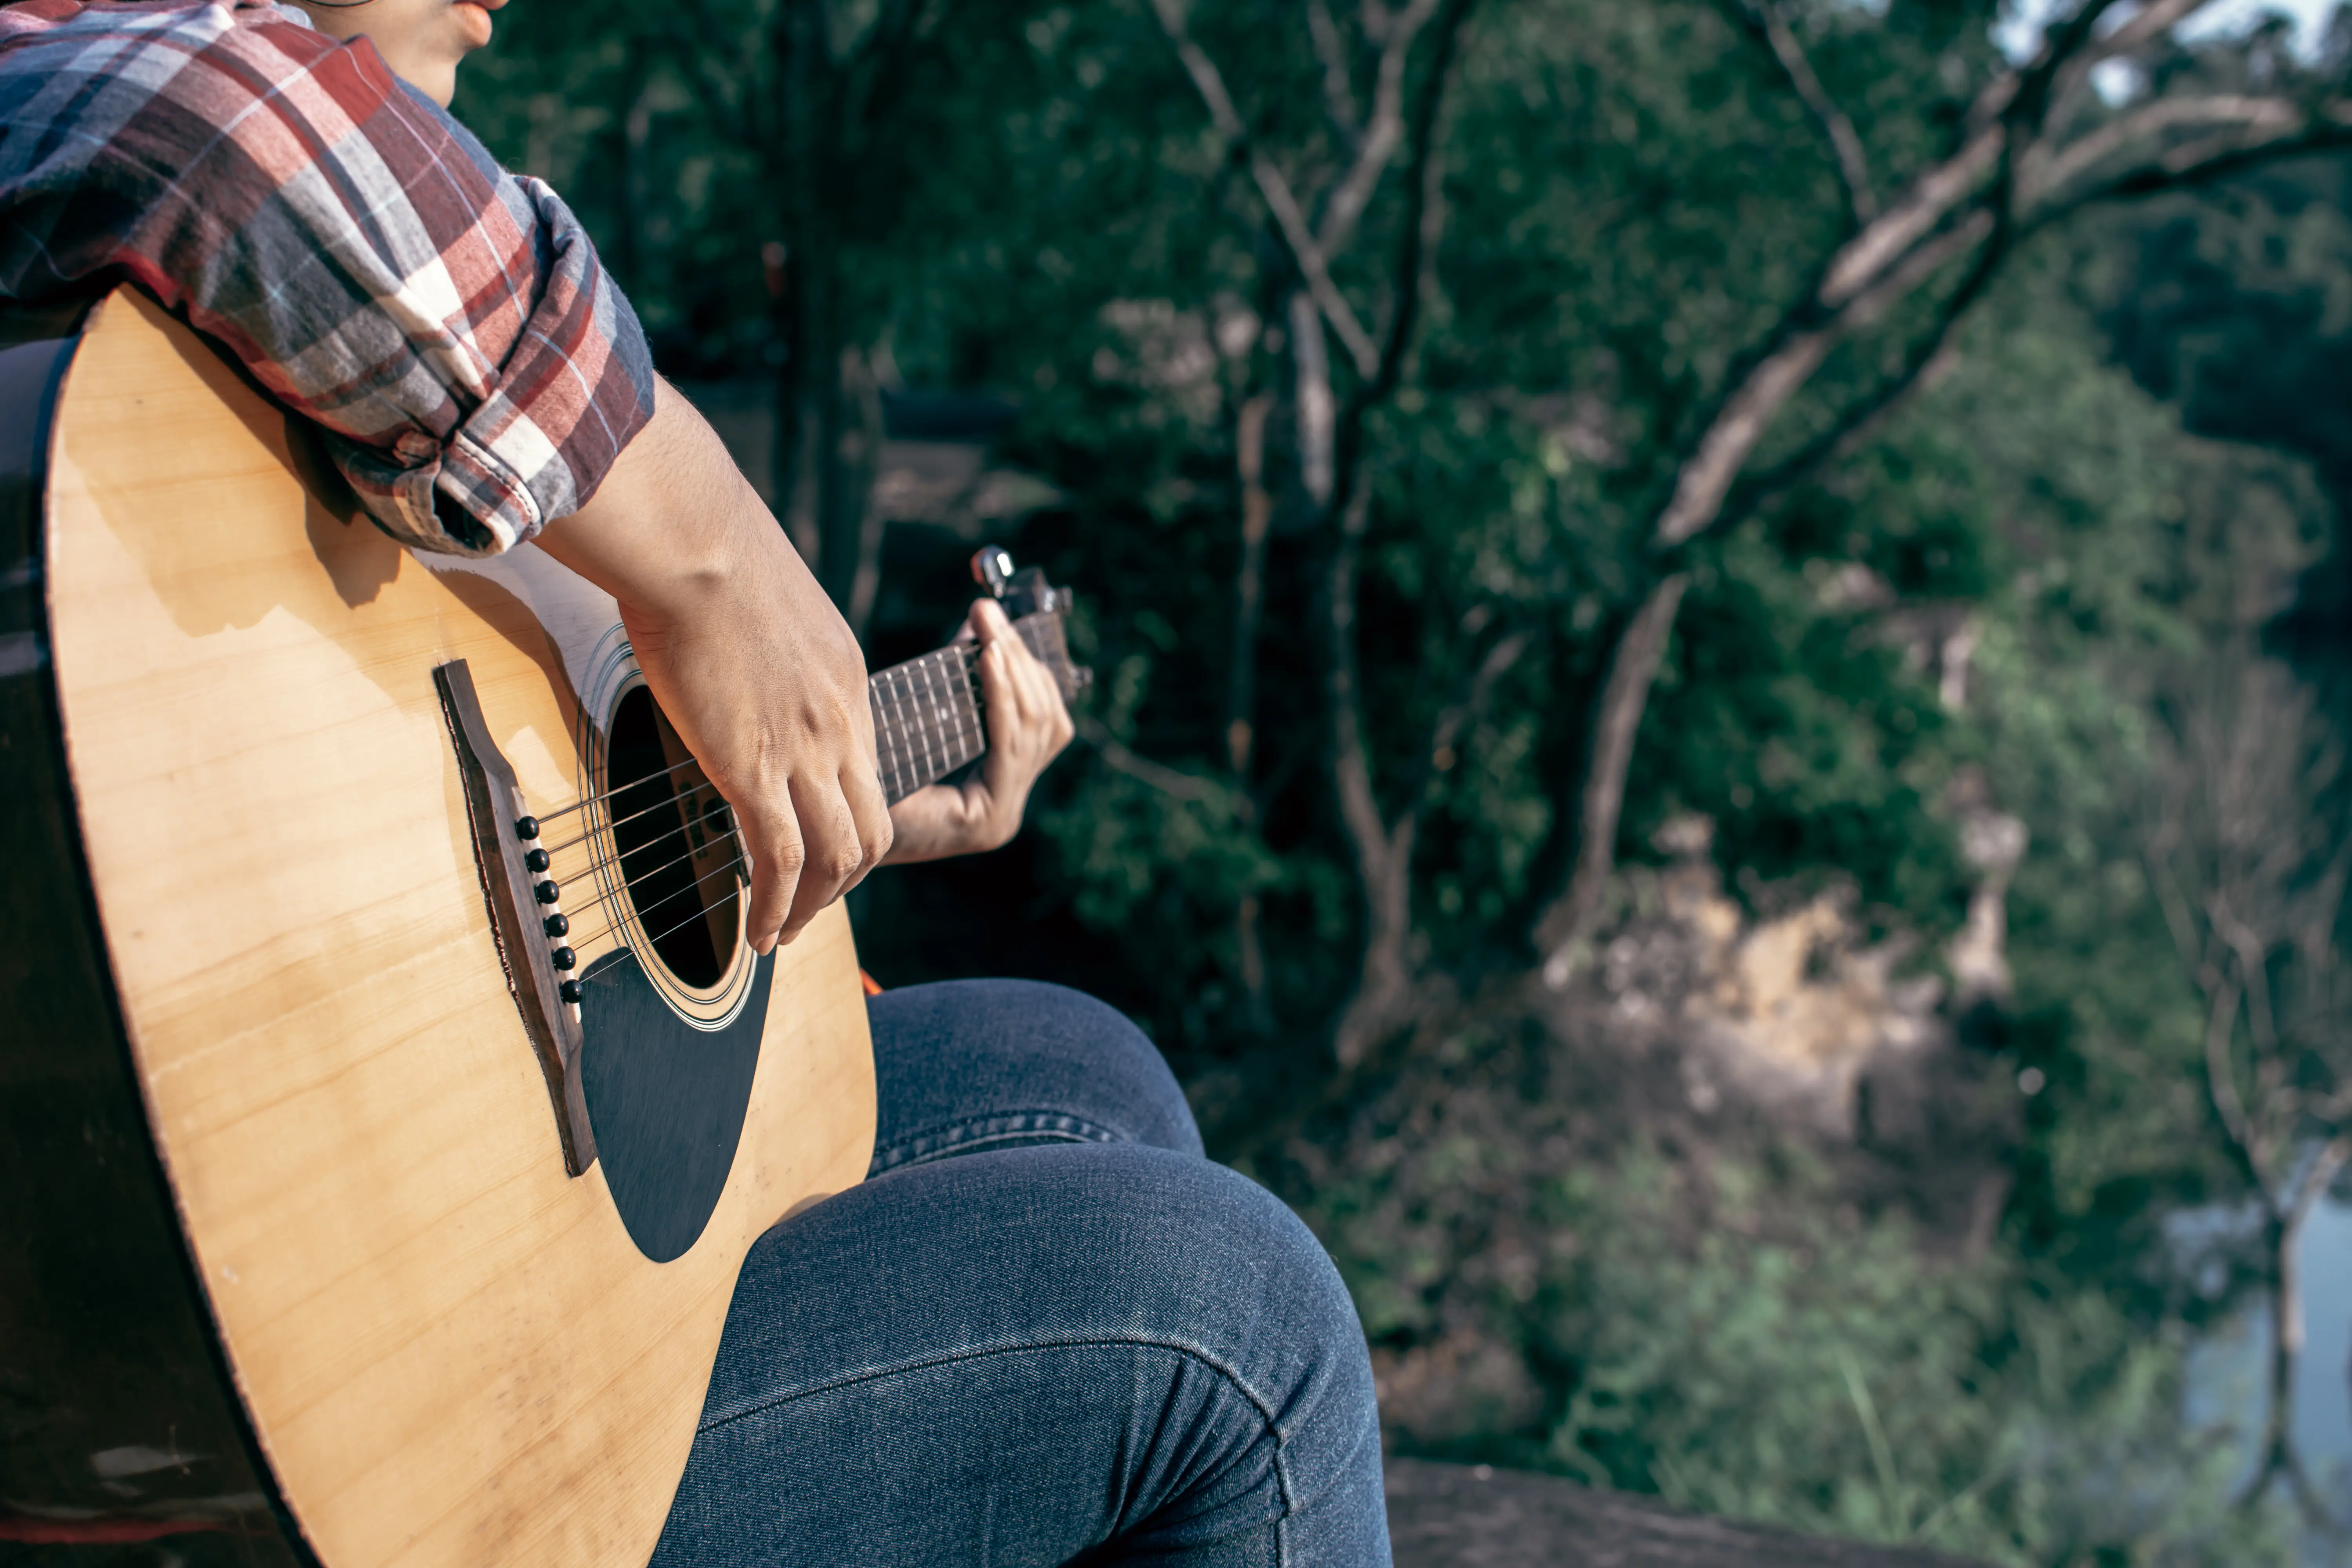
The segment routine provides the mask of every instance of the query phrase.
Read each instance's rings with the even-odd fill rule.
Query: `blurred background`
[[[1018,842],[987,858],[877,874],[853,900],[863,957],[884,984],[999,973],[1077,984],[1137,1016],[1184,1078],[1213,1152],[1276,1188],[1316,1226],[1357,1293],[1394,1451],[1541,1469],[1707,1511],[2023,1564],[2352,1562],[2352,16],[2185,0],[2003,6],[1954,0],[525,0],[467,74],[457,108],[509,165],[547,179],[582,215],[676,380],[712,417],[881,665],[943,641],[971,592],[962,562],[987,539],[1078,591],[1074,640],[1100,679]]]

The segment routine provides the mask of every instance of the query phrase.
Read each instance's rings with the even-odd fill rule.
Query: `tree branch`
[[[1838,310],[1878,280],[1904,254],[1943,222],[1949,211],[1996,169],[2008,142],[2007,127],[1999,123],[1973,133],[1953,155],[1921,174],[1890,206],[1838,250],[1830,262],[1817,297],[1821,309]]]
[[[1798,39],[1772,0],[1736,0],[1735,14],[1751,34],[1765,44],[1832,147],[1856,228],[1867,226],[1877,214],[1878,205],[1873,189],[1864,147],[1850,119],[1835,103],[1813,69]]]
[[[1370,377],[1378,365],[1378,352],[1330,276],[1328,263],[1286,178],[1267,156],[1256,150],[1215,64],[1190,36],[1181,0],[1152,0],[1155,12],[1210,113],[1213,126],[1246,159],[1254,179],[1310,293],[1361,374]]]
[[[1316,243],[1327,257],[1344,247],[1402,137],[1404,79],[1412,46],[1424,25],[1436,11],[1439,0],[1415,0],[1391,19],[1377,66],[1373,97],[1360,151],[1348,171],[1328,195],[1316,233]]]
[[[1385,863],[1393,846],[1372,788],[1363,719],[1355,626],[1361,540],[1369,525],[1369,491],[1359,482],[1346,510],[1328,577],[1325,605],[1335,784],[1343,823],[1356,850],[1360,872],[1368,888],[1384,879]]]
[[[2352,146],[2352,105],[2340,101],[2327,105],[2322,113],[2307,118],[2300,132],[2284,134],[2250,144],[2232,141],[2221,145],[2210,140],[2169,153],[2150,165],[2136,168],[2069,195],[2063,202],[2047,205],[2031,225],[2035,230],[2060,217],[2100,203],[2137,198],[2195,186],[2249,171],[2288,157]]]
[[[1076,718],[1076,731],[1113,769],[1167,795],[1195,802],[1214,801],[1228,793],[1218,781],[1178,770],[1138,754],[1119,741],[1097,720],[1088,714]]]
[[[1727,502],[1727,516],[1735,521],[1772,505],[1822,466],[1847,453],[1903,399],[1925,382],[1945,357],[1963,319],[1989,288],[2011,247],[1996,227],[1964,279],[1942,303],[1928,331],[1914,343],[1900,369],[1843,409],[1826,430]]]
[[[1364,411],[1396,388],[1418,323],[1423,294],[1421,284],[1440,238],[1441,193],[1433,189],[1438,160],[1435,131],[1462,31],[1475,0],[1444,0],[1424,89],[1410,126],[1406,199],[1393,286],[1395,302],[1373,374],[1354,396],[1341,432],[1341,447],[1351,448]]]
[[[2151,0],[2101,41],[2093,52],[2094,61],[2115,58],[2132,52],[2173,28],[2209,4],[2210,0]]]
[[[1352,157],[1361,146],[1361,134],[1346,46],[1325,0],[1306,0],[1310,37],[1324,74],[1323,82],[1327,116]]]
[[[1496,684],[1521,659],[1533,644],[1533,634],[1520,629],[1499,637],[1477,664],[1461,697],[1440,711],[1423,755],[1418,777],[1407,798],[1406,816],[1416,816],[1439,774],[1453,767],[1462,732],[1484,714]]]
[[[2096,58],[2095,37],[2098,23],[2119,0],[2083,0],[2072,15],[2045,29],[2035,58],[2017,76],[2016,86],[2002,111],[2037,134],[2050,110]]]
[[[2172,130],[2192,126],[2237,125],[2283,134],[2305,123],[2310,115],[2303,106],[2274,97],[2231,94],[2160,99],[2121,116],[2060,149],[2046,152],[2037,149],[2022,161],[2020,180],[2021,205],[2029,205],[2126,147]]]
[[[1369,490],[1360,479],[1351,488],[1328,578],[1325,609],[1332,778],[1343,826],[1354,854],[1367,926],[1357,986],[1335,1029],[1334,1054],[1343,1071],[1360,1062],[1410,989],[1403,946],[1410,931],[1411,862],[1417,821],[1408,813],[1392,832],[1382,819],[1371,779],[1364,722],[1355,626],[1361,542],[1369,523]]]
[[[2240,987],[2234,973],[2224,973],[2210,997],[2204,1048],[2209,1100],[2222,1125],[2229,1144],[2242,1171],[2269,1201],[2270,1184],[2235,1079],[2230,1046],[2240,1002]]]
[[[2063,23],[2047,31],[2038,57],[2024,71],[1996,76],[1979,94],[1969,116],[1969,132],[1957,151],[1916,177],[1900,198],[1838,250],[1826,269],[1817,298],[1821,308],[1836,309],[1869,287],[1944,218],[1977,184],[1993,173],[2015,143],[2038,136],[2054,80],[2090,45],[2096,22],[2116,0],[2087,0]]]
[[[1256,657],[1264,600],[1265,563],[1274,501],[1264,482],[1265,429],[1274,403],[1273,395],[1262,392],[1243,402],[1236,417],[1236,474],[1241,493],[1241,535],[1235,582],[1235,627],[1229,666],[1226,737],[1229,762],[1237,780],[1247,782],[1253,754]]]
[[[1674,491],[1654,531],[1653,544],[1663,550],[1679,546],[1717,523],[1731,489],[1769,424],[1843,338],[1869,324],[1944,266],[1993,234],[1994,214],[1981,210],[1913,249],[1897,267],[1819,324],[1792,331],[1746,373],[1713,416],[1691,455],[1677,470]]]
[[[2288,1222],[2291,1227],[2299,1228],[2319,1199],[2324,1196],[2346,1164],[2352,1160],[2352,1139],[2338,1135],[2324,1145],[2307,1168],[2288,1205]]]

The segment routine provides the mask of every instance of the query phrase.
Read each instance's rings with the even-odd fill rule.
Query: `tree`
[[[1558,814],[1575,843],[1565,887],[1539,910],[1530,932],[1547,984],[1563,986],[1601,914],[1641,716],[1688,586],[1692,547],[1780,499],[1830,454],[1849,445],[1938,362],[1957,328],[2021,242],[2089,205],[2203,182],[2272,157],[2345,143],[2352,114],[2339,100],[2234,90],[2179,69],[2170,31],[2201,8],[2201,0],[2158,0],[2107,28],[2107,0],[2089,0],[2048,26],[2032,58],[2018,65],[1991,55],[1941,150],[1912,163],[1882,202],[1865,140],[1811,65],[1797,26],[1854,26],[1849,12],[1812,17],[1741,0],[1727,12],[1813,121],[1838,180],[1843,233],[1708,387],[1695,389],[1656,460],[1640,592],[1612,620],[1606,671],[1582,725],[1587,737]],[[1361,418],[1396,388],[1412,333],[1420,279],[1442,68],[1432,70],[1402,192],[1408,208],[1396,265],[1374,277],[1390,307],[1389,343],[1377,349],[1331,273],[1331,251],[1349,239],[1382,162],[1402,148],[1402,83],[1412,36],[1435,7],[1366,6],[1360,28],[1378,43],[1386,118],[1377,109],[1353,163],[1329,185],[1324,224],[1309,226],[1277,155],[1248,132],[1220,73],[1169,0],[1159,12],[1220,133],[1248,168],[1319,323],[1292,333],[1290,352],[1299,381],[1300,468],[1331,542],[1327,595],[1331,787],[1354,857],[1366,914],[1359,977],[1333,1028],[1335,1057],[1346,1068],[1425,1012],[1433,994],[1409,963],[1415,806],[1384,817],[1364,756],[1357,664],[1356,563],[1366,524]],[[1893,318],[1895,339],[1877,346],[1883,373],[1838,378],[1805,409],[1812,430],[1767,471],[1751,471],[1781,415],[1805,400],[1834,353]],[[1466,666],[1464,700],[1446,707],[1436,727],[1451,731],[1529,645],[1525,631],[1510,629]],[[1329,444],[1337,463],[1325,479],[1322,322],[1339,337],[1357,377]],[[1348,59],[1332,21],[1318,4],[1308,9],[1337,130],[1349,132]],[[2092,86],[2095,71],[2119,64],[2171,68],[2147,101],[2107,111]],[[1450,54],[1452,32],[1439,26],[1439,60]]]
[[[2319,720],[2315,694],[2278,661],[2262,657],[2242,630],[2210,664],[2180,681],[2147,820],[2146,857],[2183,964],[2205,999],[2205,1092],[2228,1152],[2256,1202],[2272,1328],[2266,1409],[2256,1471],[2242,1495],[2249,1505],[2283,1481],[2313,1525],[2336,1532],[2348,1529],[2315,1490],[2291,1439],[2293,1375],[2305,1341],[2298,1246],[2311,1212],[2352,1162],[2352,972],[2341,946],[2352,846],[2335,803],[2343,771],[2340,737]]]
[[[2108,0],[2087,0],[2048,26],[2030,62],[1995,63],[1969,102],[1948,151],[1924,164],[1883,207],[1872,189],[1864,142],[1814,74],[1785,16],[1760,1],[1739,11],[1815,120],[1835,158],[1853,231],[1823,258],[1814,280],[1753,343],[1687,424],[1650,531],[1656,562],[1653,584],[1617,637],[1578,795],[1580,834],[1574,874],[1535,929],[1549,983],[1557,986],[1596,917],[1615,842],[1632,736],[1688,579],[1675,563],[1688,544],[1766,501],[1867,425],[1935,364],[1957,327],[2021,240],[2092,204],[2204,182],[2275,156],[2345,143],[2352,112],[2344,102],[2186,86],[2105,117],[2095,113],[2095,71],[2167,51],[2167,34],[2203,8],[2204,0],[2156,0],[2105,29]],[[1896,357],[1897,369],[1836,404],[1811,441],[1739,489],[1770,426],[1839,346],[1931,287],[1935,303]]]
[[[1334,1025],[1334,1056],[1344,1068],[1358,1066],[1378,1032],[1415,1005],[1408,956],[1417,812],[1411,805],[1391,819],[1382,812],[1372,784],[1357,647],[1358,575],[1370,500],[1359,473],[1366,414],[1397,389],[1413,337],[1424,265],[1442,231],[1436,144],[1444,86],[1472,0],[1413,0],[1393,12],[1379,0],[1364,0],[1349,37],[1321,0],[1309,0],[1305,19],[1323,76],[1324,135],[1343,154],[1304,203],[1280,162],[1245,127],[1217,66],[1190,33],[1181,0],[1153,0],[1157,14],[1234,162],[1245,163],[1293,274],[1279,287],[1294,376],[1298,477],[1320,531],[1334,535],[1325,589],[1329,771],[1363,896],[1363,952],[1356,991]],[[1242,408],[1243,541],[1236,583],[1229,752],[1233,770],[1246,782],[1252,760],[1254,672],[1270,507],[1260,479],[1266,402],[1254,401]],[[1356,244],[1365,210],[1401,152],[1406,158],[1397,252],[1384,277],[1388,318],[1377,343],[1333,279],[1332,265]],[[1529,642],[1524,631],[1499,637],[1480,658],[1461,699],[1445,709],[1433,728],[1426,754],[1442,754]],[[1359,381],[1343,407],[1335,402],[1326,331],[1338,336]],[[1417,100],[1408,106],[1408,79],[1423,31],[1430,35]],[[1370,99],[1358,106],[1358,56],[1370,63]],[[1243,906],[1244,952],[1254,942],[1254,906]]]
[[[908,194],[903,145],[892,146],[889,130],[910,82],[909,56],[940,27],[946,6],[932,0],[884,0],[867,7],[807,0],[726,5],[720,0],[691,0],[678,12],[677,53],[705,93],[704,107],[727,136],[755,157],[777,237],[769,242],[782,350],[774,393],[773,481],[782,521],[855,629],[866,626],[878,589],[880,524],[870,500],[883,430],[870,368],[854,331],[845,271],[850,243],[885,231],[901,216]]]

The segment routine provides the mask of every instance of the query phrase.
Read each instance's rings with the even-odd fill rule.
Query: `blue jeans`
[[[771,1230],[751,1251],[734,1298],[691,1457],[654,1559],[655,1567],[851,1564],[870,1568],[1118,1563],[1202,1568],[1363,1568],[1389,1563],[1376,1409],[1362,1331],[1334,1267],[1304,1225],[1265,1191],[1207,1159],[1181,1092],[1152,1045],[1112,1008],[1065,988],[1001,981],[943,984],[886,993],[870,1003],[881,1114],[870,1179]]]

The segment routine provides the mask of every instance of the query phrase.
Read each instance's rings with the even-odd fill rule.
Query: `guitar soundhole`
[[[730,813],[672,731],[648,689],[639,685],[621,698],[610,727],[607,763],[614,839],[628,899],[655,958],[684,984],[698,990],[714,986],[725,976],[740,940],[740,854]]]

